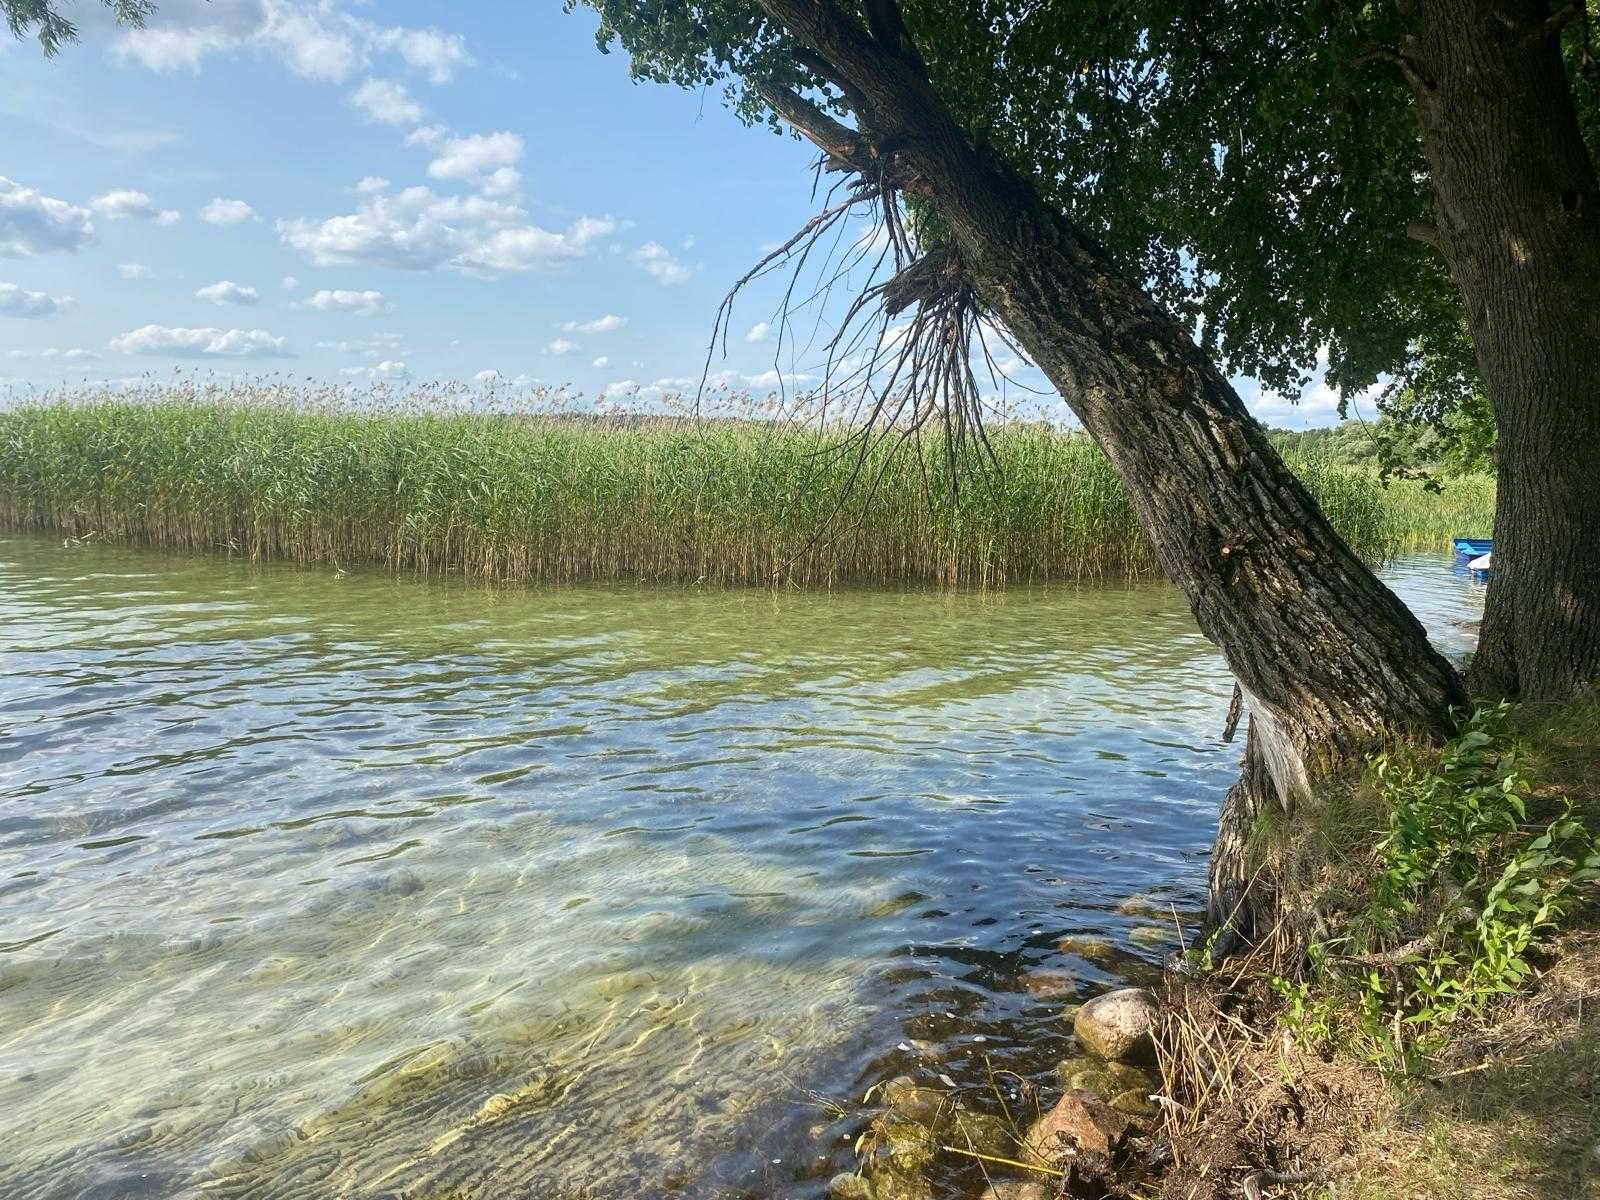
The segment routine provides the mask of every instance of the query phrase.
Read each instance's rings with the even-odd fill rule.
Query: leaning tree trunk
[[[1560,698],[1600,681],[1600,194],[1593,160],[1583,140],[1557,40],[1561,23],[1546,0],[1413,0],[1402,58],[1414,91],[1431,175],[1438,241],[1461,293],[1479,365],[1499,430],[1494,562],[1478,653],[1471,668],[1475,688],[1497,694]]]
[[[972,143],[935,94],[892,0],[866,1],[870,33],[827,0],[759,0],[766,11],[809,45],[850,97],[861,128],[847,131],[801,101],[762,93],[834,159],[889,175],[933,206],[950,231],[962,268],[978,292],[1045,373],[1112,461],[1165,571],[1185,592],[1201,630],[1221,648],[1249,703],[1245,772],[1226,800],[1212,867],[1212,915],[1246,925],[1244,835],[1263,803],[1292,805],[1307,795],[1314,778],[1348,756],[1401,736],[1441,737],[1464,694],[1455,671],[1430,645],[1418,621],[1341,540],[1212,361],[1182,326],[1146,294],[1117,275],[1105,254],[994,154]]]

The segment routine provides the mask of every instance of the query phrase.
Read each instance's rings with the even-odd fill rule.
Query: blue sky
[[[8,133],[0,164],[0,387],[127,379],[193,368],[229,375],[277,372],[354,385],[482,378],[571,385],[591,395],[672,390],[699,376],[716,307],[732,281],[812,214],[810,152],[798,142],[739,124],[717,96],[629,82],[625,55],[597,53],[592,12],[563,13],[559,0],[505,0],[459,5],[328,0],[166,0],[145,32],[116,31],[89,0],[68,1],[84,38],[52,61],[0,34],[0,117]],[[738,308],[721,371],[758,393],[772,387],[775,368],[803,377],[817,356],[776,357],[758,325],[771,316],[776,293],[758,288]],[[1244,396],[1270,424],[1328,423],[1333,397],[1318,386],[1296,408],[1239,380]]]

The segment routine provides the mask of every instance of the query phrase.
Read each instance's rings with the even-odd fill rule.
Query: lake
[[[982,1094],[994,1070],[1045,1086],[1070,1043],[1062,1005],[1147,973],[1198,921],[1212,826],[1241,749],[1218,742],[1232,682],[1173,587],[1160,584],[957,593],[729,591],[601,586],[518,591],[6,537],[0,540],[0,1194],[11,1200],[207,1197],[779,1197],[812,1200],[852,1158],[868,1086],[904,1072]],[[1413,556],[1385,571],[1446,651],[1466,650],[1483,597],[1439,556]]]

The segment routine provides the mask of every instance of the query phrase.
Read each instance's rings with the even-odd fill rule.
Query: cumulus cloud
[[[639,390],[639,384],[630,378],[609,383],[604,388],[602,394],[603,398],[612,399],[635,395]]]
[[[107,348],[120,353],[192,358],[253,358],[286,357],[290,355],[287,340],[262,330],[168,327],[150,324],[112,338]]]
[[[215,197],[199,211],[199,216],[202,221],[215,225],[230,225],[239,223],[249,219],[255,215],[252,206],[242,200],[219,197]]]
[[[328,313],[347,313],[365,316],[371,316],[387,310],[388,306],[382,293],[376,290],[355,291],[321,289],[304,302],[309,306]]]
[[[565,355],[579,349],[578,344],[566,338],[557,338],[546,345],[545,352],[555,355]]]
[[[228,280],[223,280],[197,289],[196,297],[218,305],[239,305],[246,306],[255,305],[260,298],[256,288],[238,284]]]
[[[602,355],[593,360],[592,365],[595,369],[603,369],[609,365],[609,356]]]
[[[413,29],[402,26],[376,30],[372,35],[374,45],[397,54],[409,65],[423,73],[434,85],[448,82],[459,68],[472,65],[474,61],[466,49],[463,39],[456,35],[445,34],[433,29]]]
[[[761,321],[750,327],[744,335],[744,341],[748,343],[762,343],[770,340],[772,325],[766,321]]]
[[[169,225],[181,220],[181,213],[175,210],[157,208],[150,197],[145,192],[129,189],[119,189],[104,193],[90,200],[88,206],[96,214],[108,220],[135,219],[151,220],[163,225]]]
[[[365,195],[383,192],[390,186],[390,181],[386,178],[378,176],[364,176],[355,186],[355,190],[358,194]]]
[[[499,381],[502,377],[500,371],[493,369],[486,369],[478,372],[472,377],[473,382],[481,385],[494,383]]]
[[[392,360],[383,360],[371,366],[345,368],[341,369],[341,374],[353,377],[365,377],[374,381],[405,378],[410,374],[404,361]]]
[[[591,243],[616,228],[610,218],[581,218],[562,233],[527,224],[526,213],[516,205],[484,196],[444,197],[425,187],[413,187],[394,194],[373,195],[362,200],[356,212],[322,220],[300,219],[278,222],[281,241],[319,266],[358,265],[427,271],[442,267],[473,275],[490,276],[526,271],[582,256]]]
[[[94,231],[90,210],[46,195],[0,175],[0,257],[23,257],[54,251],[74,252],[94,242]]]
[[[367,80],[351,94],[350,100],[370,121],[397,126],[414,125],[420,122],[424,114],[424,108],[414,100],[403,85],[391,81],[373,78]]]
[[[114,36],[113,51],[118,58],[158,71],[198,70],[209,56],[247,50],[273,57],[296,74],[311,79],[340,84],[378,55],[393,55],[435,83],[443,83],[473,61],[460,37],[433,30],[381,25],[349,15],[335,0],[162,0],[143,29],[115,31],[98,4],[83,12],[83,25],[100,27]]]
[[[299,281],[297,277],[291,274],[283,277],[281,281],[281,285],[284,290],[295,290],[299,285]]]
[[[73,303],[71,297],[53,297],[43,292],[25,290],[13,283],[0,283],[0,316],[35,319],[52,316]]]
[[[561,331],[570,333],[599,334],[612,332],[622,328],[628,323],[628,318],[609,313],[601,317],[582,322],[571,320],[561,323]]]
[[[428,164],[427,173],[431,178],[473,184],[492,194],[503,195],[514,191],[521,181],[516,167],[526,153],[523,138],[509,130],[489,134],[474,134],[446,139],[436,147],[436,157]]]
[[[771,369],[757,374],[744,376],[745,384],[754,389],[773,389],[784,386],[814,381],[815,376],[803,373],[783,373]]]
[[[139,263],[124,263],[118,265],[118,270],[123,279],[134,280],[147,278],[150,274],[150,270],[147,265]]]
[[[675,259],[669,250],[659,243],[652,241],[639,246],[633,253],[632,259],[660,283],[669,285],[685,282],[690,278],[691,272]]]

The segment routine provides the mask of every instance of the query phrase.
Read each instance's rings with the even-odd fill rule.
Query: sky
[[[225,377],[273,375],[360,387],[438,380],[501,386],[563,385],[617,403],[691,389],[700,377],[718,305],[734,280],[815,212],[809,148],[793,139],[742,125],[716,94],[630,82],[625,52],[598,53],[592,11],[564,12],[560,0],[486,0],[464,5],[385,0],[164,0],[145,31],[116,29],[95,0],[62,0],[83,36],[53,60],[0,32],[0,391],[48,388],[199,372]],[[768,283],[742,297],[711,367],[728,384],[756,392],[804,386],[820,367],[820,352],[774,341],[775,289]],[[1291,427],[1332,423],[1336,397],[1320,382],[1294,402],[1237,379],[1242,396],[1266,423]],[[1045,387],[1037,371],[1013,364],[1019,385]]]

